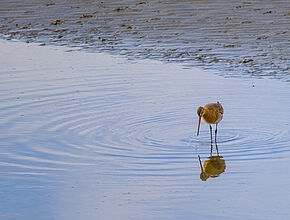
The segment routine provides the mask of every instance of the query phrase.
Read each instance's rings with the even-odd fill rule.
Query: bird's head
[[[199,108],[198,106],[197,113],[200,118],[201,116],[202,118],[202,116],[204,112],[204,108],[200,106]]]
[[[203,116],[204,112],[204,108],[200,106],[199,108],[198,106],[197,113],[199,117],[198,127],[197,136],[199,135],[200,124],[201,122],[201,117]]]
[[[209,174],[208,173],[204,171],[202,163],[199,154],[198,157],[200,165],[201,171],[200,178],[202,181],[206,181],[209,177]]]
[[[209,174],[205,172],[202,172],[200,175],[200,179],[203,181],[205,181],[209,178]]]

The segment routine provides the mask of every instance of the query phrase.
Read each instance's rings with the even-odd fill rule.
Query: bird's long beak
[[[199,134],[199,132],[201,120],[201,115],[199,118],[198,126],[197,137]]]

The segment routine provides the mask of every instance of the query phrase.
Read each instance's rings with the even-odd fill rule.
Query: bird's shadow
[[[218,177],[221,173],[225,172],[226,167],[226,163],[224,159],[223,160],[223,156],[219,155],[218,146],[216,142],[215,141],[216,154],[217,155],[213,156],[213,145],[211,142],[211,149],[210,156],[207,157],[207,161],[206,159],[203,163],[203,165],[200,156],[199,154],[198,156],[199,162],[201,170],[200,177],[201,181],[205,181],[209,178],[214,178]]]

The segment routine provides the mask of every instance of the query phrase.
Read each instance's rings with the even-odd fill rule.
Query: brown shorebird
[[[224,111],[222,105],[218,102],[216,103],[214,103],[208,104],[203,107],[198,107],[197,112],[197,113],[199,117],[198,128],[197,135],[199,135],[200,124],[201,122],[201,117],[210,127],[211,141],[212,143],[212,128],[211,124],[216,124],[215,135],[215,141],[216,143],[217,135],[217,124],[222,120]]]

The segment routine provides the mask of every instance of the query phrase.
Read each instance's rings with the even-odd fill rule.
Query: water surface
[[[225,79],[216,74],[195,69],[184,69],[181,65],[169,64],[147,60],[135,62],[103,54],[79,52],[75,51],[65,52],[68,48],[41,47],[31,44],[1,41],[0,103],[0,219],[200,219],[287,219],[289,215],[289,180],[288,176],[290,136],[289,123],[289,85],[280,81],[239,79]],[[203,121],[200,136],[196,137],[197,122],[196,107],[219,100],[225,108],[224,118],[219,127],[218,148],[224,168],[215,178],[210,177],[205,182],[200,179],[201,172],[198,155],[204,165],[211,155],[209,128]],[[217,156],[215,145],[211,156]]]

